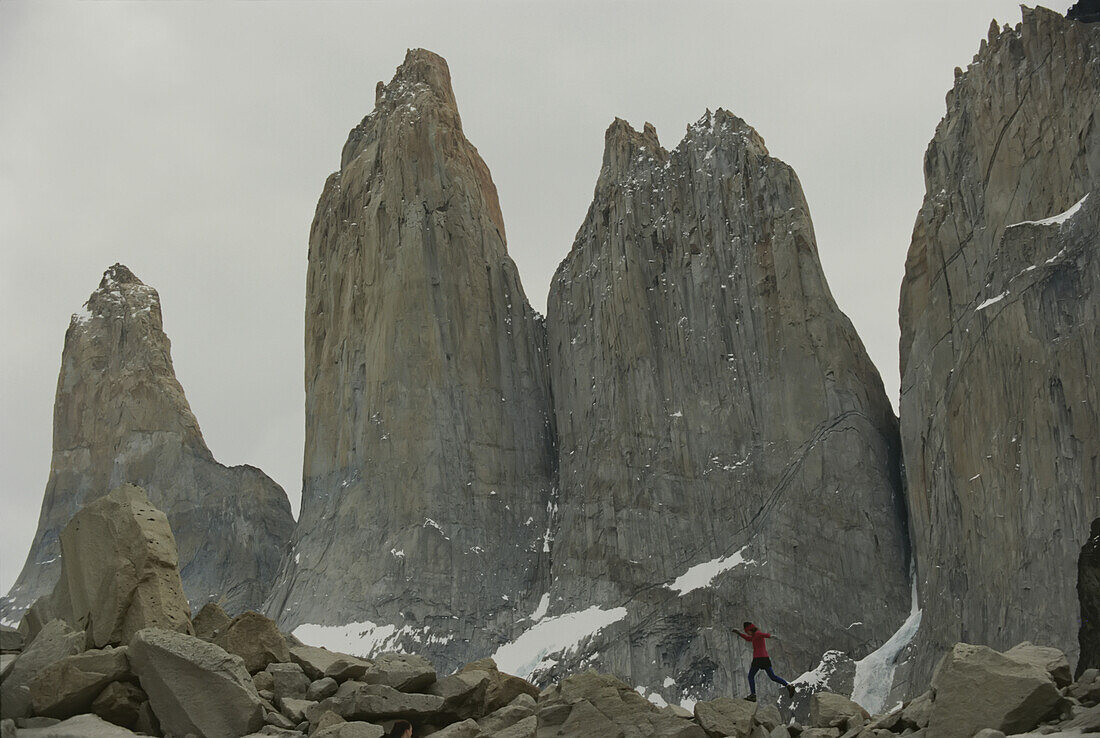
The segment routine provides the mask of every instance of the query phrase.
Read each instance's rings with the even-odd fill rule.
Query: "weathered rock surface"
[[[1096,403],[1095,378],[1100,370],[1100,254],[1096,249],[1100,210],[1100,26],[1075,23],[1043,8],[1023,9],[1023,22],[1014,29],[991,27],[989,37],[947,97],[947,110],[925,155],[926,196],[913,232],[901,294],[901,424],[911,528],[923,614],[918,672],[928,674],[938,657],[960,640],[1003,649],[1037,634],[1075,660],[1078,616],[1072,574],[1091,521],[1100,513],[1095,449],[1100,447],[1100,404]]]
[[[129,682],[116,681],[109,684],[96,696],[90,706],[90,712],[114,724],[137,730],[142,714],[143,707],[148,706],[148,697],[138,686]]]
[[[98,716],[90,714],[81,714],[49,726],[32,728],[22,728],[17,731],[19,738],[25,737],[30,738],[125,738],[137,736],[134,732],[106,721]]]
[[[707,733],[693,722],[664,713],[626,684],[614,677],[589,671],[570,677],[543,692],[538,699],[538,736],[564,736],[572,738],[595,735],[625,738],[661,737],[692,738],[706,738]]]
[[[223,605],[233,612],[260,605],[269,590],[295,523],[284,491],[256,468],[245,466],[228,468],[217,463],[206,445],[172,367],[169,340],[163,331],[159,295],[120,264],[108,269],[82,311],[74,315],[66,333],[54,409],[53,457],[37,530],[24,568],[8,595],[0,600],[0,617],[15,621],[34,601],[52,590],[60,575],[60,532],[78,510],[120,485],[131,483],[143,487],[154,505],[165,512],[176,536],[184,591],[195,608],[210,599],[224,596]]]
[[[33,711],[36,715],[60,718],[66,718],[89,710],[93,702],[108,685],[130,676],[130,669],[126,647],[89,651],[64,658],[40,670],[30,682],[29,687]]]
[[[46,624],[22,654],[15,660],[0,686],[0,718],[12,718],[28,716],[31,709],[30,683],[41,670],[65,657],[81,653],[84,649],[85,635],[82,631],[75,631],[63,620],[53,620]]]
[[[1025,732],[1036,727],[1060,701],[1060,695],[1051,677],[1041,668],[1012,659],[987,647],[961,643],[954,646],[937,667],[932,683],[932,698],[929,710],[928,733],[939,738],[969,738],[980,729],[988,727],[1001,730],[1008,734]]]
[[[199,611],[192,620],[193,628],[197,637],[213,642],[224,629],[229,626],[233,619],[215,602],[208,602]]]
[[[254,611],[248,611],[238,616],[227,626],[223,627],[213,641],[217,645],[225,650],[242,658],[249,673],[254,673],[265,669],[269,664],[277,662],[290,662],[291,658],[288,646],[274,621]]]
[[[1077,592],[1079,604],[1080,624],[1078,635],[1079,656],[1074,676],[1078,679],[1088,668],[1100,668],[1100,518],[1093,520],[1089,538],[1082,548],[1078,559],[1077,576]]]
[[[124,485],[93,501],[76,513],[61,532],[61,572],[58,584],[51,595],[50,607],[74,627],[85,629],[88,646],[93,648],[126,644],[137,631],[148,627],[191,633],[190,610],[182,588],[176,542],[165,514],[152,506],[143,489],[133,485]]]
[[[700,119],[671,153],[662,148],[652,125],[639,132],[620,119],[609,127],[594,199],[570,253],[552,281],[547,316],[560,461],[560,495],[553,556],[549,614],[626,606],[627,614],[548,675],[553,678],[588,662],[652,689],[671,701],[740,692],[752,652],[728,630],[707,625],[745,621],[744,602],[756,603],[765,628],[783,636],[787,660],[776,665],[788,677],[811,668],[829,647],[859,656],[888,639],[905,618],[909,594],[897,424],[877,373],[848,319],[837,309],[820,267],[807,205],[793,169],[769,155],[761,137],[746,122],[723,110]]]
[[[513,621],[530,611],[547,584],[547,563],[543,549],[553,466],[553,436],[543,324],[528,302],[505,246],[505,233],[496,192],[486,165],[463,133],[446,63],[431,52],[411,50],[389,85],[378,85],[375,110],[353,129],[344,147],[340,170],[327,180],[311,230],[306,315],[306,441],[302,511],[289,560],[266,610],[286,630],[304,623],[335,625],[364,621],[399,628],[388,645],[421,652],[445,671],[484,654],[511,633]]]
[[[163,630],[147,629],[137,633],[130,643],[129,652],[132,668],[148,698],[165,734],[184,735],[191,733],[209,738],[216,736],[235,737],[259,730],[264,724],[263,706],[251,679],[240,657],[229,654],[218,646],[191,636]]]

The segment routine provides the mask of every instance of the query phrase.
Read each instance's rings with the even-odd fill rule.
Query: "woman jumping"
[[[795,687],[779,677],[773,672],[770,658],[768,654],[765,639],[770,638],[772,634],[761,631],[752,622],[744,622],[743,626],[745,632],[734,629],[735,633],[743,639],[752,643],[753,647],[753,657],[748,675],[751,693],[747,700],[756,702],[756,693],[755,678],[758,671],[763,668],[771,680],[785,686],[789,697],[793,698],[795,693]]]

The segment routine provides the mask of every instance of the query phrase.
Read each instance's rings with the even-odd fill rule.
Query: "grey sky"
[[[221,463],[257,465],[282,484],[298,510],[303,438],[303,308],[308,234],[316,200],[349,131],[373,106],[375,82],[389,80],[408,47],[428,47],[448,59],[466,133],[489,165],[499,191],[512,253],[533,306],[543,311],[549,283],[587,209],[601,160],[604,130],[614,116],[654,124],[668,149],[707,108],[725,107],[755,126],[773,154],[795,167],[807,195],[826,274],[836,299],[859,331],[897,404],[897,296],[911,229],[923,194],[922,155],[943,112],[955,66],[967,66],[993,18],[1015,25],[1020,15],[1016,0],[816,2],[447,2],[274,4],[106,3],[65,4],[0,2],[0,295],[2,359],[0,461],[0,591],[7,591],[23,564],[34,530],[50,463],[52,405],[65,328],[109,265],[120,260],[159,292],[176,370],[212,451]],[[1071,0],[1048,5],[1064,13]]]

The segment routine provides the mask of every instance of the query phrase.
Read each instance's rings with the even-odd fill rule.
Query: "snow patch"
[[[437,522],[430,518],[425,518],[424,522],[421,527],[429,527],[433,528],[438,531],[441,536],[446,540],[450,540],[441,527]]]
[[[383,652],[406,652],[399,644],[403,640],[412,640],[422,644],[448,644],[455,638],[452,634],[440,635],[430,634],[430,625],[421,629],[409,626],[379,625],[370,621],[363,621],[337,626],[325,626],[305,623],[294,629],[293,634],[303,642],[310,645],[326,648],[331,651],[367,658]]]
[[[81,310],[73,314],[71,320],[74,323],[78,325],[83,325],[89,322],[94,316],[89,308],[87,303],[85,303]]]
[[[911,611],[908,617],[898,630],[878,649],[857,662],[851,699],[872,714],[881,713],[892,687],[899,654],[912,640],[918,631],[921,620],[922,611],[918,606],[915,574],[912,582]]]
[[[790,682],[794,684],[806,684],[812,692],[816,692],[825,685],[829,677],[837,671],[837,663],[847,658],[843,651],[831,650],[824,653],[819,664],[815,669],[805,672]]]
[[[1004,299],[1010,292],[1006,290],[997,296],[987,299],[976,308],[976,311],[980,311]]]
[[[1091,193],[1084,196],[1076,203],[1067,210],[1057,215],[1045,219],[1033,221],[1024,221],[1007,226],[1006,228],[1010,228],[1025,225],[1045,226],[1056,225],[1060,226],[1075,215],[1081,208]]]
[[[604,628],[624,618],[628,612],[624,606],[605,611],[598,606],[592,606],[586,610],[545,618],[518,636],[515,640],[500,647],[492,656],[501,671],[528,679],[535,671],[547,668],[558,662],[548,657],[554,654],[566,654],[573,651],[586,639],[596,634]]]
[[[697,589],[709,586],[717,576],[736,567],[757,563],[752,560],[743,558],[748,545],[731,555],[719,558],[693,566],[669,585],[665,585],[667,589],[677,590],[681,596]]]
[[[547,613],[550,602],[550,593],[545,593],[542,597],[537,607],[530,617],[532,621],[537,622],[543,619]]]

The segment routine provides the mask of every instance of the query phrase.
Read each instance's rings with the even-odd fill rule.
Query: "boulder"
[[[747,738],[753,726],[753,719],[757,704],[741,699],[720,698],[710,701],[698,701],[694,707],[695,719],[711,738],[730,736],[737,738]]]
[[[311,679],[317,679],[327,676],[325,672],[337,662],[341,660],[359,661],[353,657],[323,648],[310,646],[293,646],[289,648],[291,660],[301,666],[306,674]]]
[[[258,692],[262,694],[266,692],[270,693],[270,697],[265,697],[269,699],[274,699],[274,677],[266,670],[253,674],[253,683]]]
[[[2,719],[0,722],[0,738],[15,738],[16,734],[16,727],[13,719]]]
[[[770,704],[758,704],[756,711],[753,717],[754,721],[769,731],[773,730],[776,726],[784,724],[784,720],[777,706]]]
[[[212,641],[233,621],[219,604],[212,602],[207,602],[193,619],[192,623],[196,636],[208,641]]]
[[[29,685],[32,707],[35,714],[64,719],[80,713],[88,712],[93,702],[107,685],[130,676],[130,667],[127,655],[127,647],[89,651],[64,658],[47,666],[38,672]]]
[[[444,703],[443,698],[433,695],[404,693],[386,685],[349,682],[342,686],[355,685],[351,688],[346,690],[342,688],[336,695],[315,705],[308,715],[312,723],[312,717],[326,709],[331,709],[348,720],[364,720],[368,722],[400,718],[410,720],[425,721],[439,715]]]
[[[165,514],[152,505],[143,488],[127,484],[114,489],[77,512],[61,532],[62,576],[54,595],[56,608],[75,626],[86,627],[88,647],[126,644],[139,629],[152,628],[191,633],[190,609],[181,584],[175,539]]]
[[[265,705],[264,716],[264,720],[267,725],[272,725],[279,728],[286,729],[295,729],[298,723],[292,720],[279,712],[267,710]]]
[[[530,695],[522,694],[511,703],[477,720],[478,725],[484,733],[493,734],[510,727],[531,716],[536,715],[537,703]]]
[[[306,719],[306,711],[311,707],[317,703],[312,701],[287,697],[276,697],[276,703],[280,712],[289,719],[296,725]]]
[[[1073,681],[1069,663],[1064,653],[1058,649],[1051,647],[1038,646],[1026,641],[1003,653],[1009,658],[1036,666],[1048,673],[1059,688],[1066,687]]]
[[[708,734],[696,724],[663,712],[628,685],[612,676],[601,674],[590,670],[567,678],[539,695],[538,704],[539,732],[547,731],[545,735],[566,736],[585,736],[596,735],[627,738],[658,736],[669,738],[705,738]]]
[[[431,734],[433,738],[478,738],[484,734],[476,721],[472,719],[466,719],[459,722],[453,723]]]
[[[1045,670],[1031,664],[1017,661],[984,646],[959,643],[940,661],[932,680],[933,695],[927,731],[938,738],[969,738],[980,728],[996,728],[1010,734],[1031,731],[1059,702],[1061,697],[1052,679]]]
[[[314,730],[320,730],[336,724],[346,722],[345,719],[330,709],[326,709],[316,714],[307,715]]]
[[[337,681],[330,677],[324,677],[310,683],[306,693],[306,698],[315,701],[319,701],[331,696],[336,693],[338,686]]]
[[[380,738],[385,735],[385,731],[381,726],[361,721],[352,721],[335,724],[317,731],[310,738]]]
[[[22,728],[17,731],[18,738],[124,738],[133,737],[137,734],[129,730],[106,721],[97,715],[89,714],[81,714],[47,727],[33,728]]]
[[[117,681],[108,684],[93,701],[90,707],[91,712],[112,723],[132,729],[137,729],[142,713],[142,708],[148,701],[147,695],[134,683]]]
[[[479,717],[486,714],[486,692],[491,679],[488,671],[473,670],[460,672],[437,680],[427,688],[427,693],[442,697],[444,701],[442,711],[455,720]]]
[[[540,694],[539,689],[533,684],[521,678],[500,671],[492,658],[486,658],[470,663],[457,672],[463,674],[474,672],[485,672],[489,678],[485,690],[485,700],[483,708],[483,715],[492,712],[511,703],[522,694],[526,694],[537,700]]]
[[[3,654],[0,654],[0,682],[7,677],[8,673],[13,666],[19,654],[17,653],[7,653]]]
[[[423,690],[436,680],[436,672],[433,666],[423,657],[413,654],[385,653],[375,657],[371,666],[362,676],[362,680],[369,684],[382,684],[401,691],[414,692]],[[326,675],[333,676],[326,669]]]
[[[869,714],[859,705],[847,698],[836,694],[825,692],[821,692],[813,695],[811,699],[810,716],[810,724],[814,727],[838,727],[843,731],[848,729],[848,722],[857,717],[860,725],[870,718]]]
[[[349,680],[357,680],[362,679],[367,672],[371,665],[370,663],[350,656],[342,656],[331,663],[325,670],[325,676],[332,678],[338,682],[343,682]]]
[[[310,680],[298,664],[290,663],[269,663],[263,672],[271,676],[271,689],[276,698],[293,698],[300,699],[305,698],[311,684]]]
[[[240,658],[229,654],[218,646],[188,635],[156,629],[138,631],[130,643],[131,664],[165,733],[180,735],[191,733],[209,738],[238,736],[259,730],[263,724],[263,706],[251,679]]]
[[[535,738],[538,726],[538,720],[534,714],[523,719],[508,727],[493,733],[494,738]]]
[[[8,675],[0,686],[0,717],[5,718],[23,717],[29,714],[31,707],[30,683],[37,673],[49,665],[66,657],[82,652],[86,637],[83,631],[76,631],[64,621],[52,620],[45,625],[26,649],[11,666]]]
[[[5,625],[0,625],[0,653],[17,653],[23,650],[25,643],[25,636],[17,630]]]
[[[274,621],[254,611],[248,611],[238,616],[216,636],[213,642],[228,652],[241,656],[250,674],[263,670],[268,664],[275,662],[291,662],[291,656],[286,642]]]
[[[802,731],[801,738],[838,738],[841,734],[837,728],[829,727],[813,727]]]

